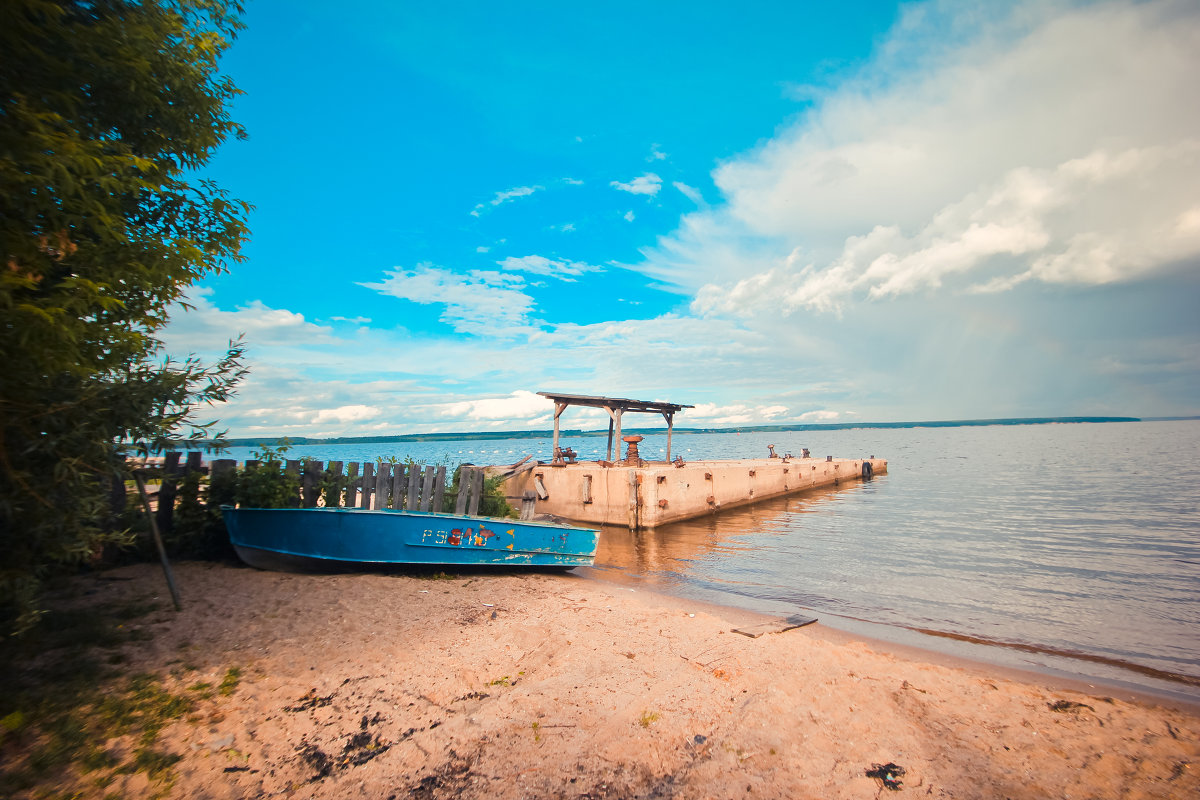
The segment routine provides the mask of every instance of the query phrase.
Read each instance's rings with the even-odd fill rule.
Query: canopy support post
[[[563,462],[559,446],[560,432],[560,416],[567,407],[566,403],[556,401],[553,423],[552,462],[556,464]]]
[[[673,412],[664,411],[663,414],[668,426],[665,460],[669,463],[671,460],[671,450],[673,426]]]

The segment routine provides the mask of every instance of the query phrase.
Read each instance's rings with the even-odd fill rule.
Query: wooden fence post
[[[357,507],[357,494],[358,488],[361,482],[358,478],[359,462],[352,462],[347,465],[347,485],[345,496],[344,507],[349,508]]]
[[[388,498],[391,480],[391,464],[384,462],[380,462],[377,469],[376,480],[375,501],[372,507],[377,510],[388,509]]]
[[[157,527],[160,534],[165,537],[172,533],[174,521],[173,514],[176,497],[177,475],[179,471],[179,463],[181,455],[178,451],[170,451],[164,454],[163,472],[160,487],[157,496]]]
[[[109,477],[110,529],[116,527],[119,519],[127,507],[127,491],[124,477],[124,473],[118,474],[113,473]]]
[[[406,465],[402,464],[396,464],[393,471],[392,488],[393,506],[397,511],[405,507],[405,495],[407,486],[406,481]]]
[[[471,516],[475,516],[479,514],[479,509],[484,483],[484,468],[478,467],[473,472],[471,484],[471,495],[467,513]]]
[[[458,515],[462,515],[466,513],[467,504],[470,488],[470,484],[474,472],[474,468],[469,466],[460,466],[457,484],[457,494],[454,513]]]
[[[206,472],[202,460],[203,454],[197,450],[187,451],[186,463],[182,470],[183,479],[182,484],[177,491],[176,502],[171,504],[170,514],[172,527],[174,523],[174,513],[177,506],[190,504],[194,507],[199,507],[200,501],[200,480],[192,481],[187,479],[192,473],[201,474]]]
[[[372,496],[375,487],[374,472],[374,465],[368,462],[364,462],[362,474],[362,492],[359,506],[363,509],[370,509]]]
[[[420,489],[420,485],[421,465],[414,464],[410,465],[408,478],[407,509],[415,512],[418,508],[418,497]]]
[[[423,477],[420,508],[421,511],[426,512],[431,511],[434,478],[435,474],[435,468],[431,465],[425,467],[423,471]]]
[[[304,463],[301,488],[302,506],[306,508],[316,508],[320,492],[320,484],[324,474],[323,466],[321,461],[309,460]]]
[[[206,496],[207,506],[211,511],[215,505],[218,512],[220,505],[236,503],[236,486],[232,485],[227,487],[230,493],[224,495],[213,492],[213,483],[217,477],[231,471],[236,472],[237,466],[236,460],[230,459],[217,459],[212,461],[209,472],[210,482]]]
[[[285,474],[298,478],[300,478],[300,473],[302,462],[298,460],[287,460],[285,463]],[[295,496],[288,498],[286,507],[291,508],[296,508],[301,506],[301,496],[298,491]]]
[[[431,510],[436,513],[441,513],[443,509],[443,503],[445,487],[446,469],[445,465],[439,465],[436,471],[433,500]]]
[[[331,486],[326,489],[325,496],[325,507],[337,508],[342,506],[342,494],[341,481],[343,466],[343,462],[339,461],[330,461],[327,466],[326,473],[330,479],[329,484]]]

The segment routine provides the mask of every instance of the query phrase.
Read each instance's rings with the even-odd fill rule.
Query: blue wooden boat
[[[231,540],[241,560],[252,566],[269,569],[288,566],[413,564],[417,565],[586,566],[594,563],[599,531],[554,523],[486,518],[441,513],[337,508],[266,509],[221,507]]]

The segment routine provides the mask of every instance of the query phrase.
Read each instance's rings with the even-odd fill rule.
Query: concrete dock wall
[[[541,464],[508,480],[504,487],[510,503],[519,509],[524,492],[538,492],[537,512],[587,523],[626,526],[632,529],[651,528],[790,493],[862,478],[865,471],[875,475],[887,473],[886,459],[852,459],[776,458],[699,461],[678,465],[666,462],[643,462],[641,466],[614,465],[606,467],[595,461],[561,465]]]

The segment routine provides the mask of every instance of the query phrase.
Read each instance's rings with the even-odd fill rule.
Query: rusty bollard
[[[625,462],[632,465],[640,465],[641,461],[638,449],[638,443],[643,441],[644,437],[637,435],[623,436],[622,439],[628,446]]]

